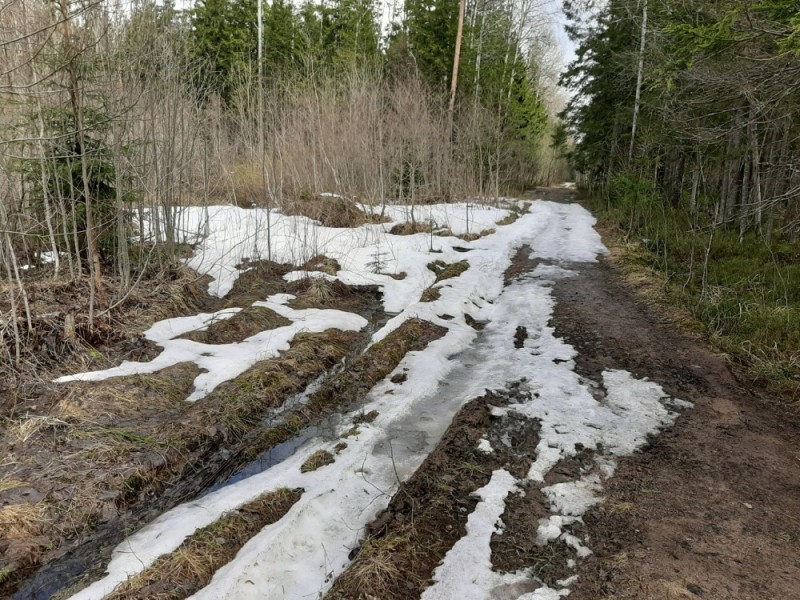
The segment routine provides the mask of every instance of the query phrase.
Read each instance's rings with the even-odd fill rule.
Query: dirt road
[[[800,598],[800,432],[796,414],[738,383],[724,360],[700,340],[681,333],[662,311],[640,300],[610,256],[595,263],[569,263],[574,276],[557,279],[553,287],[555,336],[576,348],[575,371],[588,380],[601,381],[603,371],[616,368],[660,384],[668,395],[693,402],[693,408],[683,412],[674,425],[653,436],[636,454],[620,459],[613,477],[604,481],[603,501],[589,510],[573,533],[582,537],[591,553],[573,569],[567,568],[569,549],[557,544],[537,545],[537,529],[552,509],[536,485],[528,484],[519,496],[510,496],[491,544],[493,569],[507,571],[526,569],[545,585],[569,584],[569,599],[594,600],[598,598],[752,600]],[[521,432],[517,423],[500,424],[490,418],[491,408],[509,400],[489,396],[475,401],[463,409],[435,452],[395,498],[387,511],[371,525],[371,554],[344,574],[334,588],[333,597],[417,597],[429,584],[429,579],[451,544],[469,529],[466,512],[475,510],[475,490],[488,483],[492,468],[519,468],[520,456],[535,457],[536,427]],[[475,461],[470,478],[463,475],[464,450],[482,438],[497,439],[504,429],[513,436],[509,455]],[[467,597],[506,598],[556,598],[534,586],[500,587]],[[578,455],[557,465],[545,478],[548,484],[572,480],[592,461]],[[507,273],[509,280],[526,277],[539,264],[520,253]],[[406,574],[389,587],[382,560]],[[549,198],[568,202],[572,194],[558,190]],[[419,527],[408,527],[416,509]],[[408,535],[407,547],[396,542]],[[470,578],[469,566],[461,575]]]
[[[560,281],[556,288],[555,331],[578,349],[577,369],[589,375],[602,368],[622,368],[660,383],[668,393],[695,403],[693,409],[684,413],[672,429],[659,435],[639,454],[623,459],[605,491],[606,501],[585,517],[594,554],[580,566],[580,579],[570,595],[577,600],[605,597],[647,599],[674,598],[700,598],[718,600],[800,599],[800,430],[796,416],[764,397],[740,386],[721,356],[716,355],[703,343],[676,332],[675,326],[656,309],[639,303],[612,263],[606,261],[580,267],[578,277]]]

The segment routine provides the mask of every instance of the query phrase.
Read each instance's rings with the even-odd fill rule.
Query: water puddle
[[[310,427],[297,436],[268,450],[227,479],[215,484],[197,497],[200,498],[243,480],[268,470],[288,459],[309,440],[317,436],[319,432],[318,427]]]

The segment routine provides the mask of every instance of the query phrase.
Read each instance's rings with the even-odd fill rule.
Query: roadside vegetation
[[[218,521],[195,532],[175,551],[159,559],[141,574],[128,580],[108,596],[108,600],[183,600],[207,585],[217,570],[233,558],[243,545],[263,528],[279,520],[303,494],[301,489],[282,489],[264,495],[226,515]]]
[[[744,371],[748,378],[789,402],[800,402],[800,245],[784,239],[767,243],[753,232],[741,237],[738,232],[720,228],[695,226],[685,211],[665,204],[654,188],[632,189],[629,184],[609,188],[606,196],[586,200],[608,228],[619,262],[652,301],[681,308],[684,324],[708,339]]]
[[[579,47],[578,57],[562,78],[577,94],[564,114],[578,141],[570,155],[593,207],[619,232],[626,264],[656,274],[661,297],[689,312],[703,333],[758,381],[792,401],[800,400],[800,127],[800,14],[793,0],[770,0],[750,6],[745,3],[692,0],[676,7],[646,1],[614,0],[592,10],[591,3],[571,0],[565,4],[572,21],[570,32]]]

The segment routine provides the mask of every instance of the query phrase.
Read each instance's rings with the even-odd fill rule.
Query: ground
[[[641,303],[610,260],[597,264],[580,268],[580,277],[561,281],[557,287],[556,332],[579,348],[578,369],[590,373],[609,363],[660,382],[668,393],[694,402],[694,408],[684,413],[671,430],[662,433],[637,455],[622,460],[614,477],[608,483],[605,502],[585,517],[594,554],[580,566],[580,580],[570,597],[587,600],[601,597],[641,599],[700,598],[719,600],[757,600],[769,598],[800,598],[800,433],[796,412],[739,383],[724,359],[701,341],[676,331],[677,325],[655,307]]]
[[[210,239],[192,266],[209,275],[220,299],[216,314],[165,321],[147,337],[180,359],[97,372],[69,388],[103,403],[111,388],[133,399],[125,404],[126,429],[111,418],[120,405],[108,403],[102,430],[60,412],[25,438],[57,464],[59,443],[95,456],[100,433],[148,463],[126,479],[116,493],[110,475],[101,480],[116,496],[90,511],[79,535],[56,537],[43,524],[62,526],[53,491],[41,492],[57,475],[35,478],[35,459],[15,446],[17,480],[0,489],[0,515],[16,535],[0,536],[0,554],[18,570],[0,570],[0,582],[19,590],[13,598],[160,598],[492,599],[706,598],[734,600],[800,598],[800,422],[796,412],[737,379],[722,356],[682,329],[678,316],[639,293],[617,266],[613,239],[606,237],[606,254],[588,211],[573,205],[574,191],[563,188],[536,191],[546,202],[508,204],[509,210],[486,209],[477,228],[469,204],[429,215],[446,233],[404,231],[403,208],[394,209],[387,226],[366,218],[354,230],[315,228],[328,254],[375,235],[375,244],[306,262],[307,278],[295,280],[289,264],[224,261]],[[176,419],[168,434],[151,426],[149,411]],[[101,464],[110,474],[130,465],[105,455]],[[376,306],[376,285],[384,289],[383,310]],[[28,531],[12,518],[24,508]],[[296,336],[286,348],[274,331]],[[71,394],[72,411],[89,409]],[[225,220],[250,218],[230,209]],[[159,397],[168,383],[176,399]],[[229,371],[236,351],[240,375]],[[70,493],[88,486],[70,480]]]

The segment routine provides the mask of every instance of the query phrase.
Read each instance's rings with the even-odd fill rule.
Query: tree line
[[[563,79],[578,92],[566,113],[580,140],[573,155],[576,166],[595,189],[634,183],[656,190],[670,206],[683,207],[699,226],[737,230],[741,239],[753,232],[767,241],[776,234],[795,241],[800,235],[800,6],[793,0],[690,0],[679,2],[656,2],[652,0],[612,0],[597,5],[591,0],[567,0],[565,7],[572,20],[570,32],[579,45],[578,56]]]
[[[698,326],[756,379],[795,401],[800,397],[800,71],[800,4],[795,0],[608,0],[568,0],[564,6],[571,19],[570,32],[578,45],[577,58],[566,71],[564,81],[576,93],[564,113],[577,143],[571,155],[585,185],[599,202],[595,205],[619,228],[628,247],[627,259],[657,277],[660,296],[690,312]]]
[[[36,333],[37,310],[30,299],[30,279],[45,276],[86,287],[80,314],[59,314],[67,338],[94,330],[99,318],[108,318],[138,284],[172,264],[182,253],[182,207],[224,202],[284,209],[315,199],[322,192],[335,192],[353,201],[374,204],[457,199],[471,194],[492,196],[545,181],[563,167],[551,142],[558,106],[554,83],[557,67],[552,50],[552,33],[541,7],[528,0],[413,0],[391,6],[387,17],[372,0],[323,0],[296,4],[283,0],[199,0],[191,9],[179,10],[168,0],[6,0],[0,4],[0,262],[3,277],[0,328],[9,364],[21,364],[27,340]],[[459,68],[452,69],[460,28]]]

